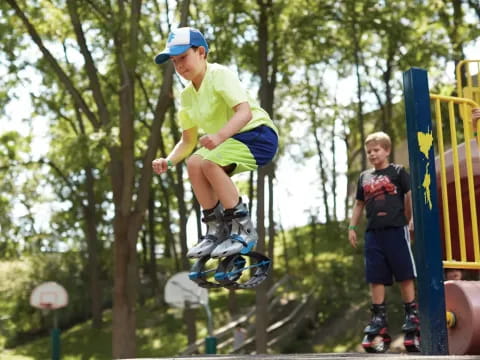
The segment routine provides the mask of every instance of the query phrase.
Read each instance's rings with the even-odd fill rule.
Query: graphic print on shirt
[[[397,194],[397,187],[393,184],[388,176],[382,175],[378,175],[372,177],[368,182],[363,185],[363,189],[365,198],[365,202],[373,198],[375,200],[385,200],[386,193],[387,194],[393,195]]]

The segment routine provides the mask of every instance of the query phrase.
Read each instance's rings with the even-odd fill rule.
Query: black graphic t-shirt
[[[367,230],[378,229],[390,227],[400,227],[406,225],[407,221],[404,211],[404,196],[410,189],[410,181],[408,173],[403,166],[396,164],[390,164],[387,168],[379,170],[371,169],[362,172],[358,180],[356,199],[365,202],[367,221]]]

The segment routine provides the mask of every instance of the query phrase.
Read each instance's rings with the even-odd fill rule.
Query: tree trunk
[[[256,351],[257,354],[265,354],[267,351],[267,338],[268,316],[267,310],[268,306],[266,281],[257,287],[256,296],[256,325],[255,329]],[[258,240],[256,248],[256,252],[265,253],[265,226],[264,222],[265,216],[265,203],[264,205],[265,197],[264,190],[265,168],[260,168],[258,171],[257,186],[257,226]]]
[[[331,159],[332,163],[331,180],[332,178],[331,185],[331,196],[333,203],[332,217],[334,221],[337,221],[337,171],[336,165],[337,161],[336,146],[336,122],[337,116],[334,115],[333,120],[331,134]]]
[[[94,186],[94,179],[91,167],[86,167],[86,174],[87,207],[84,207],[84,213],[86,225],[88,261],[88,265],[90,288],[91,305],[92,315],[92,328],[99,329],[102,324],[102,291],[99,276],[99,260],[98,262],[99,245],[97,229],[95,205]]]
[[[280,231],[283,243],[284,254],[285,272],[286,274],[290,274],[289,259],[289,251],[285,231],[281,223],[280,224]]]
[[[348,2],[347,4],[353,4],[353,7],[347,6],[350,8],[349,11],[352,15],[352,19],[350,23],[351,27],[351,37],[353,44],[353,55],[355,68],[355,72],[357,87],[357,113],[358,129],[360,136],[360,146],[362,149],[365,139],[364,119],[363,110],[363,90],[360,72],[360,50],[361,52],[360,43],[360,34],[358,30],[358,22],[356,17],[354,1],[353,3]],[[361,151],[361,169],[365,169],[367,166],[367,162],[366,153],[363,151]]]
[[[269,223],[268,232],[269,236],[268,247],[268,254],[269,258],[273,260],[275,257],[275,235],[276,237],[274,214],[274,195],[273,197],[274,190],[274,186],[273,182],[275,175],[274,163],[272,162],[267,166],[268,186],[269,197],[268,214]],[[273,285],[274,281],[274,275],[272,270],[267,282],[267,289]]]
[[[269,17],[272,17],[273,4],[272,0],[256,0],[260,10],[258,24],[258,42],[259,50],[258,57],[259,71],[261,82],[259,92],[261,106],[267,111],[273,120],[273,102],[278,58],[276,53],[275,37],[272,42],[274,51],[273,56],[269,56]],[[268,282],[265,282],[258,287],[256,295],[256,354],[267,353],[267,345],[268,309],[267,288]],[[265,188],[265,177],[268,173],[268,169],[273,172],[273,163],[270,167],[260,168],[257,172],[257,226],[258,238],[257,251],[261,253],[265,252]],[[273,246],[274,239],[273,236],[270,240]],[[273,198],[273,192],[268,195]]]
[[[126,358],[130,357],[136,353],[136,338],[135,334],[136,324],[136,316],[135,309],[137,294],[137,267],[136,240],[138,235],[137,222],[130,214],[123,216],[117,211],[114,221],[115,236],[114,249],[114,259],[115,263],[114,272],[114,296],[112,326],[113,330],[112,342],[113,346],[113,358]]]
[[[99,273],[99,264],[98,255],[100,252],[100,244],[98,240],[95,189],[95,178],[93,174],[93,168],[90,166],[85,166],[85,188],[87,204],[86,206],[81,205],[83,210],[86,226],[85,232],[87,241],[87,259],[88,266],[91,304],[92,320],[92,328],[97,329],[101,328],[102,322],[102,304],[103,294],[100,282]],[[84,136],[86,136],[85,128],[81,113],[77,107],[75,113],[80,133]],[[88,149],[84,147],[83,152],[88,154]]]
[[[148,273],[150,277],[153,297],[157,298],[161,295],[158,290],[159,286],[157,273],[156,250],[155,222],[155,190],[152,186],[149,199],[148,208],[148,259]]]

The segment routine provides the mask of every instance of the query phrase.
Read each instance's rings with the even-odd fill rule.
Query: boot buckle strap
[[[234,241],[240,242],[244,247],[247,247],[248,245],[246,241],[238,234],[232,234],[230,235],[230,239],[232,239]]]

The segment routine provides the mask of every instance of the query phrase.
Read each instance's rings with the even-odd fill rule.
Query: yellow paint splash
[[[417,138],[419,145],[420,150],[428,160],[429,156],[428,155],[433,143],[433,136],[431,131],[427,133],[419,132],[417,134]],[[432,209],[431,190],[430,192],[431,178],[429,172],[429,163],[427,160],[424,179],[422,185],[424,189],[424,198],[425,202],[429,207],[430,211]]]
[[[432,204],[430,188],[431,183],[431,179],[430,175],[428,171],[429,163],[427,163],[426,168],[424,179],[422,185],[425,191],[424,196],[425,203],[428,205],[430,210],[432,209]]]
[[[429,151],[432,146],[433,142],[433,136],[431,131],[427,133],[419,132],[417,134],[417,139],[419,144],[420,150],[425,156],[428,160],[428,155]]]

